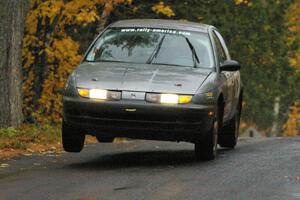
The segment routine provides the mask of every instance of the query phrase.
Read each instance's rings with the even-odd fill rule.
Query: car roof
[[[132,19],[130,20],[124,20],[118,21],[110,25],[110,27],[115,28],[113,27],[132,28],[136,27],[145,28],[154,28],[173,29],[177,29],[186,31],[205,32],[207,33],[210,28],[213,28],[213,26],[205,24],[198,23],[185,21],[179,20],[174,20],[154,19]]]

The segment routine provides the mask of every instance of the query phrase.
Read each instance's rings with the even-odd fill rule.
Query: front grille
[[[202,123],[195,123],[173,122],[167,122],[149,121],[133,120],[123,119],[125,120],[117,119],[97,118],[93,118],[85,116],[77,117],[73,117],[69,116],[68,118],[73,122],[78,124],[87,125],[90,127],[108,127],[116,129],[133,129],[131,128],[142,130],[166,130],[171,131],[178,130],[176,131],[198,130],[201,124]]]
[[[94,115],[89,115],[92,117],[108,119],[123,120],[143,121],[164,122],[175,122],[179,120],[178,117],[179,116],[170,116],[153,114],[130,112],[131,113],[127,112],[125,113],[98,113]]]

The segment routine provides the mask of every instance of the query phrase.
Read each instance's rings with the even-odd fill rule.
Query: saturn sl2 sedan
[[[95,136],[99,142],[112,142],[115,137],[121,137],[137,139],[171,141],[179,142],[183,141],[195,144],[195,154],[197,159],[204,160],[210,160],[216,157],[218,143],[221,147],[234,148],[237,142],[241,111],[243,90],[240,75],[240,64],[236,61],[232,60],[224,40],[218,30],[213,26],[195,23],[169,20],[150,20],[129,20],[119,21],[108,26],[95,40],[89,48],[81,63],[69,77],[64,90],[63,103],[62,141],[64,149],[69,152],[80,152],[83,148],[86,134]]]

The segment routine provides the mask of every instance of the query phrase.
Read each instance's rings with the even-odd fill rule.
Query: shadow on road
[[[140,151],[119,153],[106,155],[83,162],[70,164],[69,167],[76,169],[114,169],[121,168],[140,167],[147,168],[165,166],[190,166],[194,164],[200,164],[198,163],[204,164],[213,162],[215,161],[202,161],[200,162],[195,159],[194,150],[185,150],[169,151],[165,151]],[[222,149],[218,150],[218,154],[223,154],[228,149]]]
[[[120,153],[105,155],[95,159],[80,163],[71,164],[70,166],[73,168],[82,168],[93,169],[91,168],[100,169],[111,169],[131,167],[151,167],[156,166],[181,165],[185,165],[197,162],[194,156],[194,152],[190,150],[181,150],[177,151],[144,151],[128,152]]]

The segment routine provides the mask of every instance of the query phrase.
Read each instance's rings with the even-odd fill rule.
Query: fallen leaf
[[[34,163],[33,165],[38,166],[42,165],[39,163]]]
[[[0,166],[0,168],[5,168],[9,167],[9,164],[5,163],[2,163]]]
[[[32,153],[35,152],[31,149],[27,149],[28,152]]]

